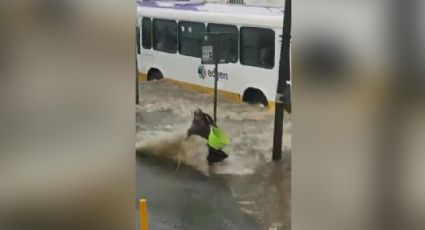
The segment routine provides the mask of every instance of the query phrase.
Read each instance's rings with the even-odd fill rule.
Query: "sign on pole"
[[[210,44],[202,46],[202,64],[215,64],[215,62],[213,54],[213,45],[208,45]]]
[[[214,113],[213,115],[215,124],[218,121],[216,116],[217,110],[217,94],[218,72],[218,64],[229,63],[230,61],[230,47],[227,46],[230,44],[229,38],[230,39],[229,33],[224,33],[218,32],[215,33],[211,32],[205,34],[202,46],[201,64],[215,64],[214,73]]]

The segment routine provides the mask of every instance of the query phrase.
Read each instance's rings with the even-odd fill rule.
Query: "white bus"
[[[231,64],[219,64],[218,73],[219,77],[218,88],[220,93],[243,101],[273,105],[275,100],[278,77],[283,20],[283,8],[276,8],[219,4],[179,2],[148,1],[150,2],[138,2],[138,50],[137,61],[139,73],[143,80],[154,80],[164,78],[170,79],[176,83],[206,92],[213,90],[214,84],[214,65],[201,66],[201,43],[206,32],[226,32],[231,33],[230,47],[231,55]]]

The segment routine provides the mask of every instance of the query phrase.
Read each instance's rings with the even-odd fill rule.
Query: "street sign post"
[[[230,63],[230,49],[229,45],[230,43],[229,39],[230,39],[229,33],[215,32],[209,32],[205,34],[204,39],[202,44],[202,48],[201,63],[204,65],[211,64],[215,64],[214,73],[214,113],[213,115],[215,124],[217,121],[217,116],[216,118],[217,108],[217,95],[218,73],[218,64]]]
[[[282,157],[282,143],[283,129],[284,111],[284,107],[287,103],[289,99],[288,91],[290,86],[287,85],[287,81],[290,81],[290,51],[291,29],[291,0],[285,0],[285,6],[283,22],[281,53],[279,68],[279,78],[278,78],[276,99],[275,116],[274,131],[273,146],[272,161],[279,161]]]

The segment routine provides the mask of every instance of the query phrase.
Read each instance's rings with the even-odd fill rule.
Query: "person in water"
[[[209,114],[205,113],[200,109],[198,109],[194,111],[194,116],[191,127],[188,129],[187,134],[187,138],[188,138],[192,135],[197,135],[202,137],[207,140],[208,140],[209,133],[211,132],[211,127],[217,127],[213,120]],[[208,153],[207,160],[210,166],[211,165],[215,163],[220,162],[227,158],[228,156],[225,152],[220,149],[217,150],[213,148],[207,144],[208,146]]]

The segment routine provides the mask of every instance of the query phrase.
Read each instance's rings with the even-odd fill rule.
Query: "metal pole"
[[[213,111],[214,119],[214,123],[217,124],[217,119],[216,115],[217,111],[217,92],[218,76],[218,64],[216,61],[214,71],[214,79],[215,77],[214,82],[214,113]]]
[[[138,55],[140,52],[140,28],[138,27],[136,27],[136,45],[137,51],[134,53],[136,54],[135,57],[136,67],[135,65],[136,74],[135,72],[136,80],[136,104],[139,105],[139,75],[138,66],[138,62],[137,57],[138,59]]]
[[[139,84],[138,73],[137,58],[137,54],[136,56],[136,103],[138,106],[139,102]]]
[[[291,14],[291,0],[285,0],[285,7],[283,23],[282,40],[281,49],[281,53],[279,69],[279,75],[277,89],[276,99],[274,131],[273,144],[273,150],[272,161],[279,161],[282,157],[282,143],[283,129],[284,111],[284,107],[286,98],[283,97],[286,86],[287,88],[286,82],[290,77],[290,46]]]

